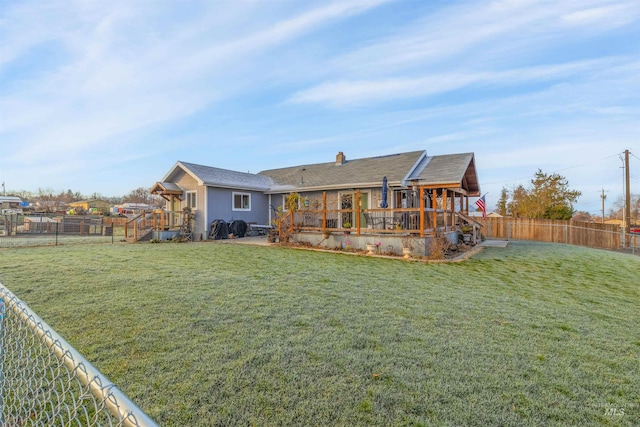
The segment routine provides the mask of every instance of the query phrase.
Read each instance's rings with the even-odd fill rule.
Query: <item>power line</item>
[[[590,162],[561,169],[551,172],[553,174],[561,172],[566,170],[573,169],[590,165],[595,163],[613,158],[618,156],[622,153],[617,153],[591,162]],[[513,181],[518,181],[526,179],[530,179],[532,175],[525,177],[517,178],[513,178],[504,180],[496,181],[485,183],[481,182],[480,185],[487,185],[505,183]]]

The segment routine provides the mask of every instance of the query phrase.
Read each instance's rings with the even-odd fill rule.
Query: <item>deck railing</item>
[[[124,236],[125,240],[129,240],[138,241],[144,231],[152,229],[154,225],[154,218],[150,215],[145,213],[141,213],[129,219],[126,223],[124,229]]]
[[[284,224],[292,231],[321,231],[325,232],[342,231],[347,231],[358,234],[399,234],[404,235],[409,234],[422,236],[431,235],[438,231],[449,231],[455,229],[455,217],[451,211],[427,208],[423,209],[417,208],[390,208],[378,209],[337,209],[333,210],[327,209],[316,210],[306,209],[289,212],[284,214]]]

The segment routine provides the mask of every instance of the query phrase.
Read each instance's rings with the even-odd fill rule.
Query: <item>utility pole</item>
[[[625,166],[625,200],[624,219],[625,235],[626,233],[625,244],[630,241],[630,221],[631,217],[630,212],[631,212],[630,207],[630,182],[629,159],[629,151],[628,148],[625,152],[625,160],[624,158]]]
[[[601,197],[602,201],[602,224],[606,223],[605,222],[605,200],[606,198],[605,191],[606,190],[602,189]]]

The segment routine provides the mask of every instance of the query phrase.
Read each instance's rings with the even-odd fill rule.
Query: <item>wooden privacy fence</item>
[[[502,217],[504,218],[495,218],[477,219],[483,225],[482,234],[487,238],[514,240],[530,240],[546,242],[562,243],[596,248],[611,249],[620,249],[622,241],[620,227],[615,225],[556,220],[548,220]]]

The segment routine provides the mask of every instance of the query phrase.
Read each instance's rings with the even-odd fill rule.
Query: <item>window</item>
[[[196,191],[189,191],[187,192],[186,193],[186,206],[194,210],[198,207],[197,206]]]
[[[250,202],[251,198],[249,193],[239,193],[233,192],[233,211],[251,211],[251,204]]]
[[[290,195],[290,194],[286,195],[282,195],[282,211],[284,212],[288,212],[289,208],[288,203],[288,199]],[[301,209],[301,197],[298,197],[296,209]]]

